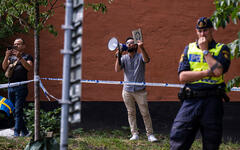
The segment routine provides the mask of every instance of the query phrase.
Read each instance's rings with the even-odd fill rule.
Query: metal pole
[[[71,45],[72,27],[72,19],[73,9],[72,0],[66,0],[66,3],[65,24],[63,27],[64,31],[65,29],[64,36],[64,49],[61,51],[64,56],[63,57],[63,72],[62,91],[62,99],[61,103],[62,107],[61,114],[61,123],[60,142],[60,150],[67,150],[68,146],[68,127],[69,107],[70,102],[69,98],[70,80],[70,70],[71,62],[70,64],[72,51]]]

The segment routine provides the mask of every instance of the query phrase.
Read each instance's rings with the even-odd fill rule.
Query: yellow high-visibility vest
[[[194,42],[189,44],[189,47],[187,55],[189,62],[190,66],[190,70],[193,71],[201,71],[205,70],[210,69],[207,63],[204,58],[204,56],[202,50],[198,48],[196,42]],[[223,75],[222,75],[218,77],[205,77],[199,80],[192,82],[189,83],[191,84],[201,83],[212,84],[220,84],[224,82],[223,77]],[[223,45],[223,44],[218,43],[215,48],[210,49],[209,51],[212,56],[218,56]]]

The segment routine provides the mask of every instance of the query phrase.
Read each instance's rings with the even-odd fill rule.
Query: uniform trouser
[[[222,133],[223,106],[221,98],[215,97],[211,97],[203,99],[198,99],[184,100],[184,101],[174,121],[171,131],[170,136],[170,140],[171,150],[188,150],[191,146],[199,129],[202,136],[203,150],[218,150],[221,143]]]
[[[25,124],[24,119],[24,115],[23,111],[24,105],[28,92],[28,90],[27,85],[21,85],[19,86],[13,87],[9,87],[8,90],[8,97],[12,102],[14,104],[15,110],[14,112],[15,124],[14,134],[18,136],[20,135],[20,132],[24,132],[22,133],[25,134],[28,132],[26,127]]]
[[[138,134],[137,124],[136,119],[136,113],[135,100],[139,108],[141,115],[142,115],[145,126],[147,136],[153,134],[152,122],[149,111],[147,100],[147,92],[148,91],[144,90],[133,92],[128,92],[124,90],[123,89],[122,95],[125,105],[127,109],[128,115],[128,119],[132,134]]]

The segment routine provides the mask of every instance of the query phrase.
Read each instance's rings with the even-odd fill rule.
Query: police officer
[[[197,38],[196,42],[191,43],[185,47],[183,54],[182,54],[178,70],[179,78],[180,81],[185,83],[184,88],[179,93],[179,97],[182,101],[182,105],[173,123],[170,135],[170,140],[171,150],[189,150],[192,144],[199,129],[202,136],[203,150],[217,150],[221,144],[222,132],[223,107],[222,100],[224,97],[228,101],[225,91],[225,84],[222,76],[227,72],[230,65],[230,50],[226,45],[218,43],[213,39],[213,31],[214,31],[212,23],[210,19],[202,16],[197,22],[196,29]]]

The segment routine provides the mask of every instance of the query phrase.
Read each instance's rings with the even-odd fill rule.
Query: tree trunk
[[[40,54],[39,37],[39,31],[38,27],[39,21],[39,5],[38,0],[35,0],[35,19],[34,36],[34,80],[35,78],[34,85],[34,96],[35,106],[34,104],[35,110],[35,118],[34,123],[35,125],[34,136],[35,134],[34,141],[39,140],[40,130],[40,94],[39,77],[39,68]]]

